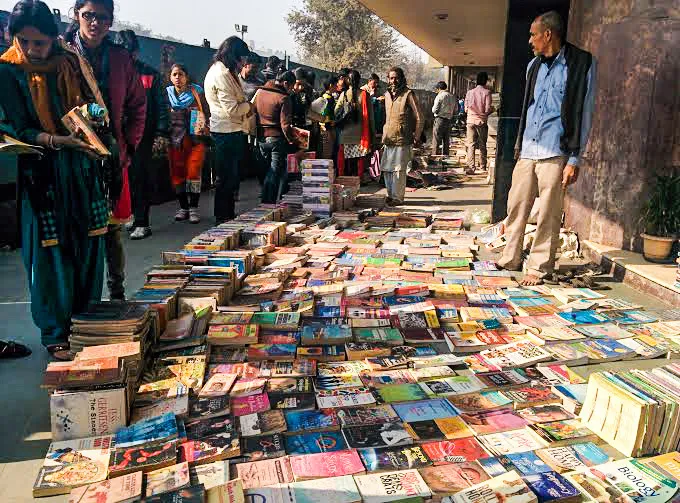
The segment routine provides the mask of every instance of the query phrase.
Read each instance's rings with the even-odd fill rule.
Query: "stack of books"
[[[333,160],[302,160],[301,166],[303,189],[303,208],[310,211],[316,216],[324,218],[331,216],[333,210],[332,203],[332,186],[334,182],[335,173]]]

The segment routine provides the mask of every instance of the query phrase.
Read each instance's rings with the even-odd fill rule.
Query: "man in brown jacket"
[[[286,163],[287,156],[295,142],[292,127],[292,104],[289,94],[295,82],[295,75],[289,71],[282,71],[277,76],[275,81],[269,81],[256,92],[254,99],[257,115],[258,143],[261,155],[268,169],[263,183],[262,198],[262,203],[276,203],[282,194],[287,178]]]
[[[387,205],[392,206],[403,204],[405,196],[407,169],[413,158],[413,146],[417,144],[422,133],[423,127],[423,121],[415,95],[407,86],[405,75],[401,68],[394,67],[389,70],[388,77],[388,90],[385,95],[386,122],[383,131],[383,143],[385,147],[380,166],[383,173],[388,194]]]

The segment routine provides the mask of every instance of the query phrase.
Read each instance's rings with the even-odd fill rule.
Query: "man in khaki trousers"
[[[558,13],[551,11],[536,18],[531,26],[530,43],[536,57],[529,63],[523,109],[514,157],[519,160],[514,169],[508,200],[508,216],[506,220],[507,244],[497,265],[508,270],[520,270],[522,266],[522,254],[526,224],[536,197],[539,197],[536,234],[525,268],[526,275],[521,284],[525,286],[542,284],[544,277],[554,271],[556,253],[559,243],[563,200],[566,188],[577,180],[581,154],[585,149],[592,120],[596,62],[591,54],[564,42],[564,25]]]

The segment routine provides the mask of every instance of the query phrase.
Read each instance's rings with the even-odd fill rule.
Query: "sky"
[[[267,48],[297,54],[296,45],[284,17],[293,7],[301,5],[300,0],[190,0],[186,1],[174,0],[115,0],[116,9],[115,16],[119,19],[127,22],[138,23],[151,29],[154,33],[171,35],[191,44],[200,45],[206,37],[214,48],[228,36],[236,35],[234,24],[248,25],[248,33],[244,34],[247,42],[254,41],[256,48]],[[50,7],[60,9],[63,14],[67,14],[74,4],[74,0],[45,0]],[[11,11],[17,0],[0,0],[0,10]]]
[[[115,0],[116,10],[115,15],[118,20],[140,24],[152,30],[155,34],[172,36],[194,45],[201,45],[204,38],[208,39],[215,48],[228,37],[236,34],[234,24],[247,25],[249,30],[245,35],[246,42],[260,54],[267,53],[264,49],[269,49],[273,52],[287,52],[295,61],[297,54],[297,46],[285,20],[286,15],[294,8],[302,5],[302,0]],[[45,0],[50,7],[60,9],[63,15],[69,13],[75,2],[74,0]],[[11,11],[17,0],[0,0],[0,10]],[[401,36],[403,47],[409,52],[416,46]],[[424,59],[425,54],[418,50]]]

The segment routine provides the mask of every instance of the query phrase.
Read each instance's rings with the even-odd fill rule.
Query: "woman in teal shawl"
[[[97,108],[94,102],[101,102],[101,95],[95,83],[85,77],[86,69],[78,56],[59,44],[57,37],[58,31],[52,12],[46,4],[37,0],[22,0],[15,7],[8,22],[13,44],[0,58],[0,103],[4,112],[0,118],[6,131],[13,131],[18,139],[44,148],[44,156],[21,156],[19,160],[18,187],[21,222],[22,257],[28,274],[33,320],[41,330],[42,342],[50,353],[59,358],[66,356],[71,316],[84,310],[90,302],[101,300],[104,256],[103,239],[110,216],[103,189],[100,167],[90,146],[75,135],[70,135],[61,123],[61,117],[73,107],[87,105],[90,111]]]

